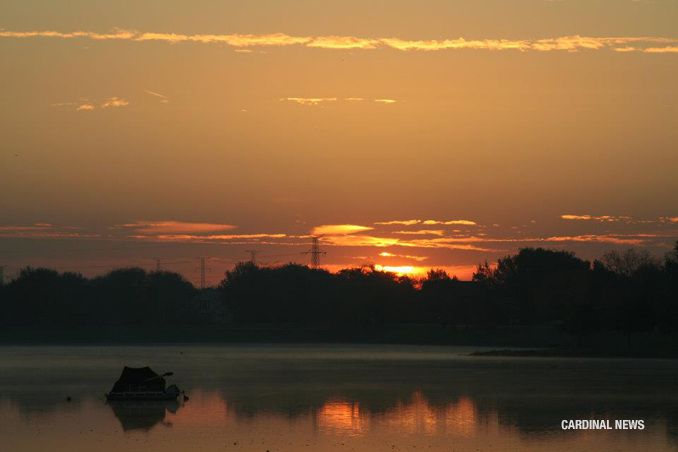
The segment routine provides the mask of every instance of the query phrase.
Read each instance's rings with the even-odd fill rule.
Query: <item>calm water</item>
[[[462,356],[471,350],[452,347],[354,346],[210,346],[180,345],[143,347],[0,347],[0,428],[2,451],[381,451],[653,451],[678,450],[678,362],[655,360],[610,360],[475,358]],[[184,403],[148,403],[108,405],[103,398],[124,367],[149,365],[158,372],[175,371],[170,381],[185,389],[191,400]],[[559,426],[562,419],[644,419],[647,429],[640,431],[563,431]]]

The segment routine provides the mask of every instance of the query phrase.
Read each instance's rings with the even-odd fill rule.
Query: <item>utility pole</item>
[[[318,268],[320,265],[320,256],[323,255],[323,256],[327,254],[326,252],[321,250],[319,244],[319,238],[323,236],[323,235],[318,236],[312,236],[312,245],[310,250],[303,253],[304,254],[311,254],[311,268]]]
[[[254,265],[256,265],[256,255],[261,251],[257,250],[246,250],[244,251],[250,254],[250,263]]]
[[[195,258],[200,260],[200,265],[199,267],[195,269],[195,271],[200,270],[200,278],[201,289],[205,289],[206,285],[206,271],[211,271],[211,268],[206,267],[205,264],[205,258],[203,257],[197,257],[199,258]]]

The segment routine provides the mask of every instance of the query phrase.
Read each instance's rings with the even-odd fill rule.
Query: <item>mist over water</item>
[[[505,358],[465,356],[477,348],[421,346],[221,346],[179,344],[168,346],[35,347],[31,346],[0,347],[0,432],[7,451],[110,451],[117,450],[154,451],[221,450],[246,451],[308,451],[437,450],[443,451],[568,450],[664,451],[678,449],[678,386],[675,379],[678,363],[669,360]],[[168,382],[185,390],[191,400],[174,403],[149,402],[106,404],[103,394],[108,392],[124,366],[150,366],[157,372],[174,371]],[[560,422],[566,419],[624,419],[644,419],[645,430],[613,430],[563,431]]]

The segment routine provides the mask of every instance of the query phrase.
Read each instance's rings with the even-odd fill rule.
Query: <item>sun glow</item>
[[[389,266],[375,265],[375,269],[379,271],[389,272],[394,273],[400,276],[405,275],[411,275],[418,272],[416,268],[412,266]]]

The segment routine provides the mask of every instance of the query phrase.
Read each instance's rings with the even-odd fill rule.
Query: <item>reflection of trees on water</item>
[[[236,378],[217,392],[237,421],[252,419],[261,414],[278,414],[293,418],[308,415],[315,417],[317,428],[355,433],[373,427],[377,424],[395,427],[402,431],[463,433],[496,427],[509,428],[528,437],[541,433],[575,435],[578,431],[562,431],[560,422],[565,419],[644,419],[648,428],[653,425],[658,428],[667,425],[669,435],[675,435],[677,423],[675,408],[678,396],[673,378],[675,365],[667,363],[665,368],[648,367],[638,361],[574,360],[557,361],[537,360],[472,361],[427,365],[417,369],[415,363],[399,369],[383,364],[362,364],[358,366],[327,363],[324,369],[296,369],[252,376],[245,382]]]
[[[122,401],[110,401],[106,404],[112,409],[113,413],[120,423],[125,432],[137,430],[147,431],[159,424],[171,427],[171,423],[165,421],[168,413],[177,414],[180,407],[179,403],[175,401],[140,401],[136,402]]]
[[[435,362],[362,361],[318,360],[252,363],[225,366],[229,371],[210,372],[209,368],[175,369],[186,378],[184,384],[191,399],[184,408],[161,406],[111,407],[124,430],[149,429],[164,422],[179,425],[226,422],[249,422],[264,416],[310,419],[317,430],[357,435],[378,427],[414,433],[472,436],[495,429],[509,429],[531,439],[541,433],[576,435],[578,431],[562,431],[559,423],[564,419],[645,419],[648,429],[665,430],[672,441],[678,441],[678,393],[675,383],[676,363],[627,360],[598,360],[494,359],[475,358]],[[47,395],[42,404],[23,393],[3,396],[11,407],[24,415],[31,415],[39,405],[42,413],[51,411],[57,414],[80,408],[76,400],[68,406],[62,398],[50,405]],[[104,404],[103,400],[93,398],[85,404]]]

